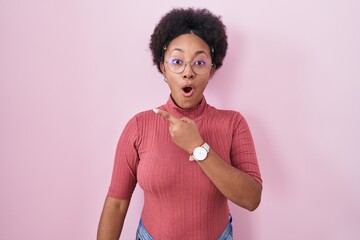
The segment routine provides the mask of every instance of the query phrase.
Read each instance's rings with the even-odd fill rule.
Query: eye
[[[182,65],[183,61],[181,59],[175,58],[170,58],[168,62],[173,65]]]
[[[200,66],[206,66],[207,64],[208,63],[204,60],[197,60],[193,62],[193,65]]]

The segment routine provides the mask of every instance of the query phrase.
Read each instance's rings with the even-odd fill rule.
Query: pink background
[[[152,64],[148,44],[150,35],[160,16],[175,6],[188,6],[205,7],[222,16],[228,28],[229,50],[224,65],[211,81],[206,91],[207,101],[216,107],[241,111],[248,121],[253,133],[264,182],[262,205],[252,214],[231,205],[234,221],[235,239],[260,240],[346,239],[351,240],[360,239],[360,176],[359,172],[360,126],[360,1],[338,0],[328,1],[314,0],[292,1],[283,0],[231,1],[164,1],[102,1],[68,0],[64,1],[34,0],[0,0],[0,227],[0,239],[94,239],[102,206],[110,179],[116,142],[126,122],[137,112],[159,106],[167,100],[169,91],[161,76]],[[142,191],[137,187],[132,200],[121,239],[134,239],[142,204]]]

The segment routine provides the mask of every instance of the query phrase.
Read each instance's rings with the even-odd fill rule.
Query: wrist
[[[191,155],[192,155],[195,148],[198,147],[202,146],[202,145],[206,142],[201,139],[200,141],[197,141],[197,143],[192,145],[191,146],[187,152]]]
[[[192,154],[190,155],[189,160],[191,160],[202,161],[206,159],[208,154],[210,150],[210,145],[205,142],[204,142],[199,146],[195,147]]]

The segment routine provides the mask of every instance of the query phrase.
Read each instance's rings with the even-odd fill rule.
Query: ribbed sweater
[[[111,183],[108,192],[108,196],[118,199],[130,199],[137,183],[144,191],[144,204],[141,216],[144,226],[155,240],[205,240],[216,239],[226,227],[229,217],[229,209],[227,200],[206,175],[195,161],[189,161],[189,154],[174,144],[169,133],[169,124],[167,120],[156,114],[151,109],[137,114],[127,123],[119,139],[117,146]],[[199,106],[194,109],[186,110],[177,107],[170,96],[166,104],[158,107],[178,117],[188,117],[195,121],[202,137],[223,160],[248,174],[261,184],[262,182],[252,137],[247,122],[239,112],[227,110],[219,110],[209,105],[204,98]]]

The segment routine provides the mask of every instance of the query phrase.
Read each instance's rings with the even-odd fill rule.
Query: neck
[[[202,99],[195,105],[191,107],[187,108],[181,107],[172,96],[171,94],[170,96],[174,104],[179,108],[186,111],[187,110],[191,110],[195,108],[201,104],[204,97],[202,97]]]

